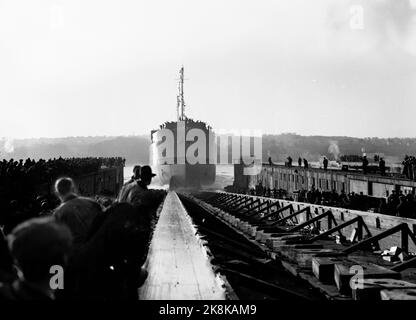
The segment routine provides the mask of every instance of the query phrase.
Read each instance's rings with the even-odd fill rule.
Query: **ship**
[[[184,95],[184,67],[182,66],[179,72],[177,103],[176,107],[177,111],[177,117],[176,121],[168,121],[159,126],[159,130],[151,130],[150,162],[154,170],[161,185],[168,185],[173,190],[182,188],[185,189],[199,189],[205,186],[209,186],[215,182],[216,172],[216,138],[211,126],[202,121],[191,119],[185,115],[185,109],[186,107]],[[200,148],[195,148],[196,143]]]

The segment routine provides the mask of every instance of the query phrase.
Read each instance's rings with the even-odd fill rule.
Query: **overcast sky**
[[[415,3],[408,0],[251,0],[154,0],[150,1],[64,0],[0,0],[0,105],[1,111],[0,136],[15,137],[59,137],[66,136],[147,134],[166,120],[174,120],[176,113],[177,73],[183,63],[186,75],[185,94],[188,116],[206,121],[216,129],[261,129],[266,133],[295,132],[301,134],[368,136],[416,136],[416,19],[413,14]],[[361,20],[359,12],[362,4],[363,15]]]

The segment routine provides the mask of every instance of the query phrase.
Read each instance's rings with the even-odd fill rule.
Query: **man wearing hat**
[[[132,203],[130,204],[138,205],[143,204],[143,197],[148,189],[148,185],[150,185],[153,177],[156,176],[152,171],[151,167],[147,165],[141,168],[140,179],[141,180],[134,182],[136,183],[132,183],[132,187],[130,191],[127,196],[127,202]]]

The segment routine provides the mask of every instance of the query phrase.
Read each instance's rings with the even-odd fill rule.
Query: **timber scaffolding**
[[[181,196],[203,208],[214,217],[240,234],[248,241],[263,251],[268,258],[279,262],[288,271],[322,293],[327,299],[342,300],[348,299],[365,300],[408,300],[416,300],[416,257],[413,253],[416,249],[416,238],[414,234],[416,220],[403,218],[383,216],[376,214],[277,199],[223,192],[199,192]],[[381,249],[391,249],[388,253]]]

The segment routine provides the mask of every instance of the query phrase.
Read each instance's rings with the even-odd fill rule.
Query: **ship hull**
[[[188,164],[167,164],[165,165],[154,165],[154,169],[162,185],[169,185],[170,189],[185,188],[199,188],[205,186],[209,186],[215,182],[216,172],[216,166],[213,164],[196,164],[192,165]]]

